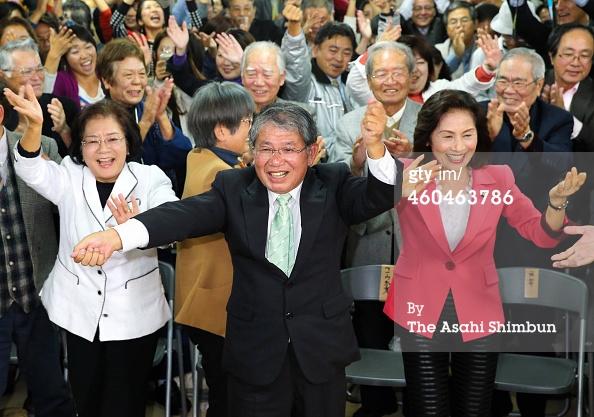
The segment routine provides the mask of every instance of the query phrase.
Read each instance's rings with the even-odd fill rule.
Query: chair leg
[[[198,375],[197,368],[199,356],[198,353],[197,346],[190,342],[191,349],[192,369],[192,379],[193,383],[192,392],[192,417],[200,417],[200,406],[198,394],[198,384],[201,384],[202,380],[198,380]]]
[[[166,385],[165,413],[165,417],[171,417],[171,402],[172,376],[173,334],[173,319],[170,319],[168,323],[167,332],[167,354],[166,358],[167,362]],[[173,312],[173,303],[174,302],[170,301],[170,307]]]
[[[176,325],[176,346],[178,362],[178,370],[180,382],[181,400],[182,416],[186,417],[188,412],[187,407],[186,399],[185,382],[185,375],[183,363],[183,351],[181,329]]]

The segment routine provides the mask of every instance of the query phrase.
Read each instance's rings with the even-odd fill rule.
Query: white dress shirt
[[[579,82],[574,85],[574,86],[563,93],[563,98],[564,106],[567,111],[570,111],[571,104],[574,96],[579,86]],[[573,116],[573,122],[574,120],[573,128],[571,136],[571,140],[575,138],[580,134],[583,124],[580,120]]]
[[[124,223],[113,227],[119,235],[122,243],[122,251],[125,252],[137,248],[143,248],[147,246],[149,241],[149,234],[144,224],[133,218]],[[396,179],[397,169],[393,159],[386,149],[384,155],[381,159],[375,159],[367,158],[368,168],[375,178],[387,184],[393,185]],[[300,205],[296,202],[300,201],[300,195],[302,184],[301,182],[297,187],[288,193],[293,197],[290,206],[293,218],[295,235],[294,236],[295,248],[296,252],[299,245],[302,230],[301,228]],[[278,209],[274,203],[278,195],[268,190],[269,210],[267,236],[274,215]]]

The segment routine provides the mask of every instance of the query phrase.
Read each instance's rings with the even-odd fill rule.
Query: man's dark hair
[[[317,130],[315,122],[310,113],[301,106],[291,103],[283,102],[279,103],[277,102],[267,107],[255,117],[252,128],[249,133],[249,140],[251,148],[255,148],[256,141],[262,129],[268,125],[272,125],[282,130],[289,132],[295,132],[303,139],[306,146],[310,146],[316,143],[317,137]]]
[[[474,7],[471,3],[464,1],[458,0],[454,0],[456,1],[451,2],[444,14],[444,24],[448,24],[448,17],[450,13],[454,11],[462,8],[467,9],[472,20],[475,21],[477,20],[477,15],[476,11]]]
[[[548,38],[547,45],[547,49],[552,56],[555,56],[558,52],[558,50],[562,37],[569,32],[575,30],[582,30],[588,33],[594,41],[594,30],[589,26],[573,22],[561,25],[556,25],[552,31]]]
[[[323,25],[318,32],[314,40],[314,44],[318,46],[322,44],[325,40],[330,39],[336,36],[342,36],[347,37],[351,41],[353,52],[355,51],[357,44],[355,39],[355,35],[352,30],[350,26],[344,23],[330,21]]]

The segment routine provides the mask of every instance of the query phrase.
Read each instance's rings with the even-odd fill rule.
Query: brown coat
[[[188,239],[178,244],[176,268],[175,322],[205,330],[224,337],[227,317],[226,308],[231,290],[233,270],[231,259],[227,243],[222,232],[198,238]],[[187,161],[187,172],[183,198],[200,194],[209,190],[218,172],[232,168],[208,149],[195,149],[188,154]]]

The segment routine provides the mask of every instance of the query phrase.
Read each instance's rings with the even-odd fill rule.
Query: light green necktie
[[[272,221],[267,244],[267,259],[274,264],[285,273],[288,277],[293,269],[294,261],[294,243],[292,214],[289,205],[291,198],[290,194],[283,194],[278,196],[276,200],[278,208]]]

